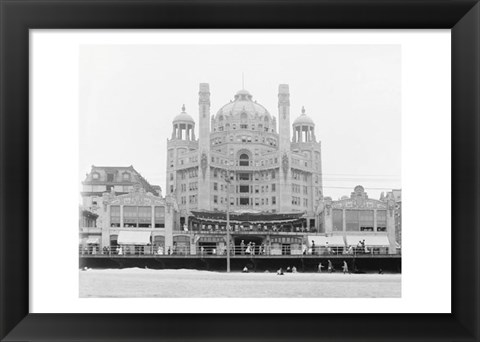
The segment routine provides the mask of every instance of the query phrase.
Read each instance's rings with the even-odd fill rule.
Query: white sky
[[[212,116],[222,106],[227,103],[242,86],[242,71],[245,76],[245,88],[277,118],[278,83],[286,83],[290,85],[291,123],[300,114],[302,105],[315,122],[316,136],[322,143],[324,194],[336,199],[343,195],[349,196],[355,185],[362,184],[371,198],[378,198],[382,191],[401,187],[401,45],[115,45],[83,45],[80,49],[80,182],[92,165],[105,166],[134,166],[148,181],[165,189],[166,179],[166,139],[171,136],[173,119],[185,104],[187,112],[198,122],[198,87],[201,82],[210,83]]]

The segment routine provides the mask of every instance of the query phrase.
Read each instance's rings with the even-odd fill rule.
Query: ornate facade
[[[199,91],[198,130],[198,139],[195,135],[196,121],[183,109],[174,119],[171,138],[167,140],[167,193],[175,197],[179,206],[181,226],[188,225],[193,211],[226,211],[228,204],[231,211],[249,211],[274,213],[297,212],[305,212],[306,224],[311,231],[323,231],[323,221],[321,217],[323,196],[322,179],[321,144],[315,133],[315,124],[303,108],[291,126],[289,86],[285,84],[279,85],[277,118],[269,110],[256,101],[247,90],[239,90],[231,100],[211,115],[209,84],[201,83]]]
[[[365,241],[366,247],[382,249],[381,253],[396,254],[395,231],[395,202],[392,198],[384,200],[378,200],[370,199],[362,186],[356,186],[350,197],[336,201],[332,201],[330,197],[325,197],[325,232],[327,236],[337,236],[344,237],[340,244],[342,248],[351,246],[356,247],[360,241]]]

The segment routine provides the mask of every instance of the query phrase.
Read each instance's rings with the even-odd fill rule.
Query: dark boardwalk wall
[[[351,257],[335,257],[331,258],[325,257],[298,257],[250,258],[248,257],[231,259],[231,271],[236,272],[240,271],[246,266],[251,272],[263,272],[267,270],[273,272],[281,267],[285,270],[286,268],[295,266],[299,272],[317,272],[320,261],[323,265],[323,272],[327,272],[327,260],[331,260],[336,272],[342,272],[342,266],[344,259],[347,263],[350,271],[365,272],[369,273],[378,272],[381,268],[384,272],[393,273],[401,273],[401,257],[380,256],[372,257],[357,257],[355,258]],[[226,258],[174,257],[110,257],[106,256],[98,257],[90,257],[86,256],[81,258],[79,264],[80,268],[88,267],[97,269],[114,268],[129,268],[134,267],[156,269],[192,269],[216,271],[226,271]]]

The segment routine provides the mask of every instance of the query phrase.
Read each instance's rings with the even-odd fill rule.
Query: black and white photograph
[[[480,16],[478,0],[446,3],[438,0],[419,3],[306,1],[215,2],[209,1],[60,1],[2,1],[0,96],[0,251],[0,341],[81,340],[333,340],[475,340],[478,336],[478,236],[479,102],[478,31]]]
[[[172,45],[81,45],[79,53],[80,158],[79,165],[79,297],[100,297],[337,298],[401,298],[402,212],[401,152],[401,45]]]

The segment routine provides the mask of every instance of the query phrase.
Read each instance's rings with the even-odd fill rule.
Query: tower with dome
[[[205,221],[211,216],[210,230],[222,229],[222,218],[212,218],[227,212],[227,203],[233,215],[243,215],[243,222],[233,220],[232,231],[241,233],[242,229],[259,230],[284,229],[320,232],[324,230],[322,222],[323,195],[322,180],[321,145],[316,134],[314,121],[309,117],[305,108],[291,109],[289,85],[280,83],[278,90],[278,109],[274,112],[260,104],[253,94],[244,89],[235,93],[232,99],[218,109],[210,107],[210,89],[208,83],[201,83],[199,89],[199,104],[197,122],[188,112],[184,106],[173,120],[171,137],[167,141],[167,184],[166,191],[176,197],[179,208],[179,226],[189,230],[206,229]],[[256,221],[250,218],[262,216],[265,222]],[[198,138],[194,133],[198,126]],[[291,125],[291,110],[294,119]],[[286,220],[277,219],[280,215]],[[275,217],[278,224],[273,223]]]

